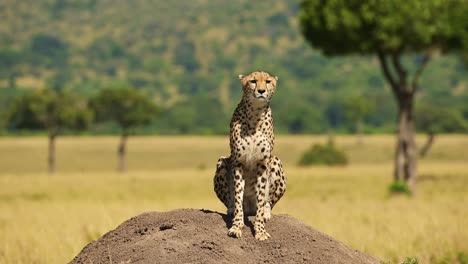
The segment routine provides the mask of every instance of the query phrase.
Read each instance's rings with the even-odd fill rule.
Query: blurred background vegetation
[[[381,72],[377,58],[370,56],[351,56],[328,59],[320,52],[309,47],[302,36],[298,22],[299,2],[294,0],[252,3],[248,1],[158,1],[64,0],[25,1],[3,0],[0,4],[1,25],[0,30],[0,124],[4,124],[14,98],[31,89],[47,88],[74,92],[89,98],[105,88],[135,88],[145,94],[162,109],[158,118],[134,131],[140,134],[228,134],[228,122],[233,109],[239,100],[241,91],[236,75],[262,69],[279,76],[279,90],[272,104],[275,116],[276,131],[280,133],[322,133],[332,131],[340,133],[389,133],[395,130],[396,106],[391,97],[391,91]],[[434,112],[449,106],[457,124],[438,128],[438,133],[466,132],[468,117],[468,75],[462,57],[457,55],[443,56],[439,55],[430,62],[421,79],[422,90],[418,93],[417,104],[432,107]],[[88,134],[120,134],[119,125],[111,122],[103,125],[92,125]],[[30,133],[6,125],[0,127],[1,133],[7,134]],[[404,60],[416,60],[409,54]]]

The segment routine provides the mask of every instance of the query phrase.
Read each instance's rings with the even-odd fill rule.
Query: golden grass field
[[[164,211],[179,208],[203,208],[225,212],[212,190],[212,179],[217,158],[228,153],[228,137],[169,137],[130,137],[128,145],[128,173],[120,174],[115,172],[118,137],[62,137],[57,139],[57,174],[50,176],[46,173],[46,156],[47,142],[45,137],[0,137],[0,263],[67,263],[88,243],[112,229],[125,220],[145,211]],[[426,158],[418,162],[420,174],[416,197],[390,196],[387,190],[391,180],[394,136],[383,136],[367,136],[363,145],[357,145],[354,136],[339,136],[335,138],[336,145],[347,153],[350,159],[350,165],[336,168],[322,167],[301,168],[296,166],[302,152],[314,142],[326,142],[325,136],[277,136],[275,153],[283,160],[288,180],[288,190],[273,212],[289,214],[357,249],[390,263],[400,263],[407,256],[416,256],[420,263],[468,263],[468,135],[440,136]],[[424,139],[421,135],[417,140],[421,145]]]

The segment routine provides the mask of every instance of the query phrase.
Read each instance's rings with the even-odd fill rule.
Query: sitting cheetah
[[[227,214],[233,217],[232,227],[228,231],[229,236],[240,238],[244,224],[244,216],[255,215],[256,217],[254,226],[255,238],[259,240],[264,240],[270,237],[265,228],[265,223],[271,216],[271,210],[286,191],[286,179],[280,159],[272,154],[274,142],[273,124],[271,110],[269,103],[275,91],[278,78],[262,71],[258,71],[245,76],[239,75],[243,90],[243,96],[234,113],[230,125],[230,143],[231,155],[227,157],[221,157],[218,161],[214,181],[214,189],[218,197],[228,209]]]

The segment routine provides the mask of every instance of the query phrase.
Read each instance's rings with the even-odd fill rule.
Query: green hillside
[[[308,46],[300,33],[297,18],[299,1],[257,1],[198,0],[188,1],[138,0],[127,1],[119,0],[2,0],[0,4],[0,107],[4,112],[12,98],[27,89],[47,87],[54,89],[68,89],[89,96],[106,87],[132,87],[146,91],[165,110],[157,121],[142,132],[176,133],[226,133],[231,112],[239,100],[241,90],[236,75],[262,69],[279,76],[279,88],[272,105],[277,125],[277,131],[284,133],[317,133],[330,131],[353,132],[353,121],[346,116],[345,102],[351,98],[362,97],[375,105],[375,109],[365,116],[365,131],[370,132],[389,132],[394,130],[395,110],[393,98],[381,75],[378,61],[372,57],[327,58]],[[468,72],[456,55],[436,57],[429,65],[422,78],[418,103],[453,108],[468,121]],[[96,128],[94,132],[110,132],[113,126]],[[407,57],[407,63],[411,64],[417,57]]]

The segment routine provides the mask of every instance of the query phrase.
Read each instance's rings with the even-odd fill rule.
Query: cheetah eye
[[[268,84],[271,83],[271,80],[266,80],[267,85]]]
[[[250,83],[255,84],[256,84],[257,81],[255,80],[250,80]]]

